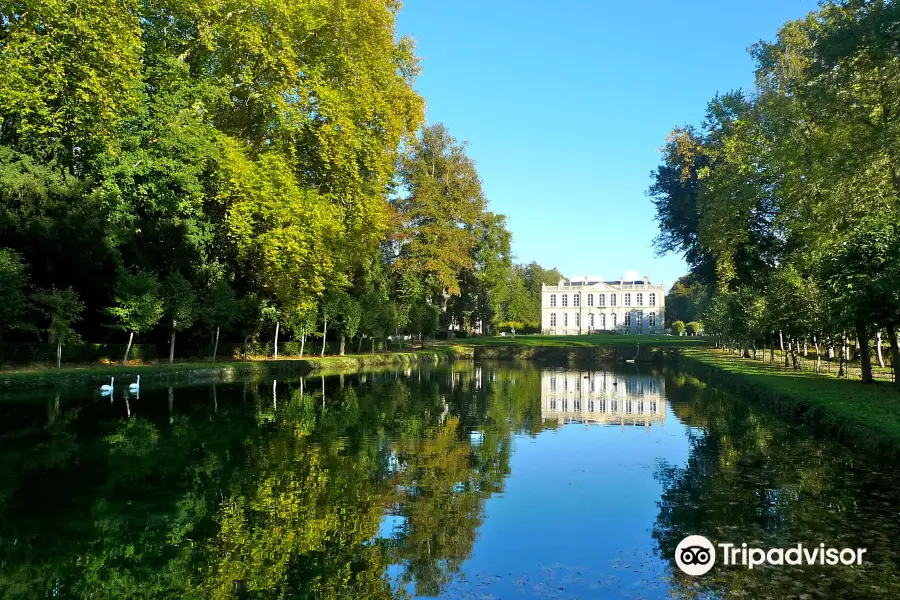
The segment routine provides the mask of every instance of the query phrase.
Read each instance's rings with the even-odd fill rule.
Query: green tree
[[[49,290],[39,290],[35,296],[36,303],[43,307],[43,312],[50,320],[47,330],[50,335],[51,341],[55,341],[57,348],[56,356],[57,368],[61,368],[62,349],[64,345],[71,343],[78,343],[81,339],[71,326],[80,319],[85,307],[74,290],[70,287],[62,290],[53,287]]]
[[[122,362],[123,367],[127,364],[128,359],[135,335],[147,332],[157,324],[164,314],[164,304],[160,294],[159,282],[153,273],[143,270],[139,270],[133,273],[126,271],[119,272],[115,297],[115,306],[108,308],[106,312],[118,321],[117,328],[129,333],[128,341]]]
[[[202,318],[206,325],[214,334],[212,354],[212,362],[216,360],[221,328],[230,326],[235,320],[239,306],[238,300],[232,287],[225,281],[219,280],[211,285],[204,294],[201,311]]]
[[[697,336],[700,331],[700,323],[696,321],[692,321],[687,323],[686,323],[685,327],[688,334],[692,336]]]
[[[402,160],[400,170],[402,184],[407,193],[394,199],[393,203],[400,217],[398,238],[399,252],[394,267],[401,273],[421,279],[425,287],[425,292],[431,299],[443,301],[445,295],[460,295],[460,274],[473,266],[472,252],[476,243],[474,228],[485,207],[485,201],[475,163],[465,154],[465,144],[458,143],[441,123],[423,128]]]
[[[679,336],[683,335],[685,330],[685,326],[684,322],[680,321],[675,321],[672,325],[672,331],[674,335]]]
[[[29,297],[29,280],[25,264],[20,255],[12,250],[0,248],[0,335],[5,331],[22,328],[27,325],[27,313],[30,308]]]
[[[175,339],[177,331],[183,331],[191,327],[197,317],[198,309],[196,293],[188,280],[176,270],[166,280],[163,286],[164,315],[169,319],[171,326],[169,357],[169,363],[174,364]]]

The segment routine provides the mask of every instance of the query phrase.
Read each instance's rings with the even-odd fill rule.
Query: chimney
[[[644,277],[644,285],[647,286],[649,285],[649,277],[650,276],[646,275]]]

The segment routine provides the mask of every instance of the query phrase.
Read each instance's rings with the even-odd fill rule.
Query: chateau
[[[632,373],[628,374],[599,371],[569,371],[548,369],[542,372],[541,403],[541,416],[544,421],[552,420],[562,424],[570,423],[640,425],[648,426],[666,421],[665,382],[660,378]]]
[[[541,328],[543,333],[566,335],[588,334],[599,331],[615,331],[625,333],[658,333],[663,330],[665,294],[663,283],[653,285],[645,275],[643,281],[608,281],[592,280],[587,277],[569,280],[563,279],[555,286],[542,285],[542,319]]]

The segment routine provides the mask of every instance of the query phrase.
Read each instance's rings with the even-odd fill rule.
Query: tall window
[[[566,327],[568,326],[568,313],[564,313],[563,316],[563,326]]]
[[[655,306],[656,304],[656,294],[654,293],[650,293],[649,296],[649,306]]]
[[[654,312],[650,312],[648,316],[648,324],[651,328],[655,327],[656,321],[656,313]]]
[[[556,379],[555,375],[551,375],[550,380],[550,391],[555,393],[556,389]]]
[[[550,299],[550,306],[552,307],[556,307],[557,304],[556,303],[557,299],[555,294],[551,294]]]
[[[576,327],[580,327],[580,313],[575,312],[575,325]]]
[[[601,306],[605,306],[606,295],[604,294],[599,294],[598,297],[598,305]]]
[[[643,294],[641,293],[637,293],[636,296],[636,301],[638,306],[642,306],[643,304]]]
[[[614,313],[612,315],[612,327],[615,328],[617,324],[617,315],[618,314]]]
[[[555,312],[550,314],[550,325],[551,327],[555,327],[557,323],[557,316]]]
[[[642,328],[643,326],[643,313],[642,311],[638,311],[636,317],[636,324],[637,326]]]
[[[576,307],[580,306],[580,294],[575,293],[577,294],[573,294],[573,306]]]
[[[566,294],[563,294],[562,296],[562,300],[561,304],[563,308],[564,307],[568,306],[568,298]]]
[[[624,306],[631,306],[631,295],[630,293],[626,293],[625,295],[624,293]]]
[[[606,317],[605,313],[601,313],[600,318],[600,327],[603,329],[607,328],[606,327]]]
[[[610,294],[610,306],[616,306],[617,302],[617,294],[613,293],[614,294]]]
[[[587,306],[591,307],[594,306],[594,298],[593,294],[588,294],[587,299]]]
[[[589,313],[589,327],[593,329],[595,325],[594,316],[594,314],[593,313]]]
[[[631,324],[631,313],[626,311],[625,316],[624,325],[628,328]]]

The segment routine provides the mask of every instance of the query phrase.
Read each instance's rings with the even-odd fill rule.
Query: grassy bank
[[[272,374],[304,374],[312,372],[338,372],[426,363],[435,363],[472,355],[470,351],[463,348],[446,346],[405,352],[396,352],[335,356],[238,361],[206,362],[188,362],[172,364],[159,364],[116,366],[97,366],[67,367],[59,370],[48,368],[32,368],[0,371],[0,389],[72,386],[98,386],[109,381],[110,377],[115,377],[123,384],[132,383],[139,374],[143,381],[184,381],[217,380],[226,381],[245,376]]]
[[[705,381],[754,398],[812,426],[866,450],[900,456],[900,395],[893,386],[886,382],[863,384],[857,380],[840,379],[832,374],[793,370],[782,365],[742,358],[709,348],[690,348],[681,351],[682,365],[700,375]]]

